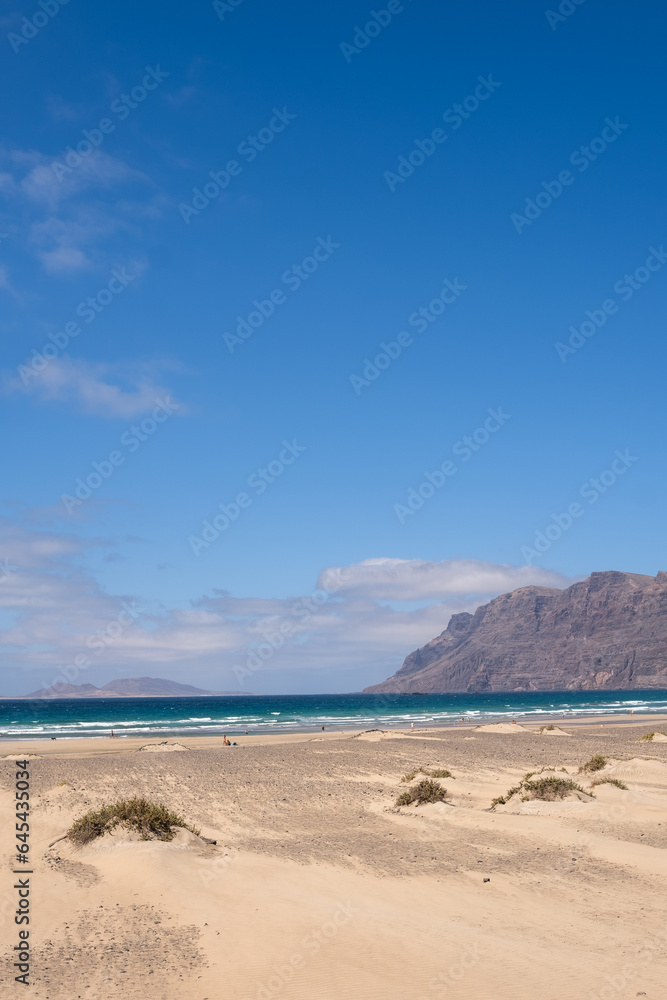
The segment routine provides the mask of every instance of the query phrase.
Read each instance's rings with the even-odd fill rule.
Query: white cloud
[[[328,580],[337,580],[343,592],[353,595],[363,595],[377,600],[414,601],[430,600],[456,595],[483,594],[498,594],[531,585],[553,587],[564,587],[570,582],[562,575],[534,566],[515,567],[472,560],[446,560],[438,562],[384,558],[375,558],[344,567],[334,567],[324,570],[320,577],[319,586],[326,586]]]
[[[170,395],[170,390],[155,380],[155,371],[168,366],[157,362],[150,365],[136,365],[128,366],[90,363],[83,360],[64,357],[52,360],[44,369],[26,383],[19,379],[12,380],[7,387],[11,390],[20,390],[45,402],[57,401],[74,402],[85,413],[102,417],[132,419],[153,409],[158,398],[164,399]],[[180,412],[184,413],[184,406],[177,404]]]
[[[0,173],[0,188],[13,200],[16,230],[25,234],[28,246],[41,262],[47,273],[59,275],[75,274],[93,267],[107,266],[110,244],[117,256],[117,242],[120,237],[140,236],[139,225],[142,219],[162,215],[165,198],[156,193],[154,183],[148,176],[101,150],[96,150],[60,179],[52,167],[56,156],[47,156],[35,150],[0,149],[0,158],[9,169]],[[115,197],[119,188],[123,197]]]
[[[449,598],[413,610],[398,610],[343,587],[327,596],[315,590],[310,596],[285,599],[236,598],[220,593],[194,601],[190,607],[159,610],[135,595],[111,596],[79,567],[86,548],[99,543],[83,542],[72,535],[19,528],[0,518],[0,619],[6,623],[0,630],[0,657],[9,672],[0,684],[0,693],[7,689],[11,672],[21,668],[27,672],[16,694],[63,677],[74,682],[104,683],[111,676],[151,674],[182,679],[207,688],[267,690],[282,676],[310,678],[319,672],[347,677],[346,688],[359,688],[397,670],[406,655],[444,630],[452,613],[473,609],[491,596],[467,593],[472,581],[490,587],[494,579],[501,585],[490,593],[502,592],[514,574],[521,585],[532,577],[528,571],[464,560],[451,565],[442,587],[449,587]],[[423,564],[419,561],[370,560],[342,570],[343,578],[363,567],[391,564],[403,565],[405,587],[380,588],[383,595],[391,592],[393,599],[412,601],[427,588],[415,586],[409,575]],[[572,583],[545,571],[533,582]],[[124,603],[136,612],[119,629],[117,623]],[[264,650],[264,658],[257,657],[257,648]],[[40,682],[26,675],[33,670]],[[118,634],[108,637],[109,626]]]

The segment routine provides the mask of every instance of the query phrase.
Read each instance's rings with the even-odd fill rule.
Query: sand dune
[[[35,883],[33,996],[38,1000],[183,1000],[268,1000],[358,1000],[434,1000],[449,996],[462,1000],[590,1000],[609,987],[615,1000],[644,995],[650,1000],[664,1000],[664,950],[667,934],[667,748],[646,744],[638,755],[635,730],[581,728],[554,744],[527,730],[519,741],[496,729],[497,739],[471,739],[463,728],[395,739],[341,736],[219,748],[203,740],[183,741],[190,753],[145,753],[136,748],[83,756],[50,752],[32,766]],[[164,802],[216,842],[215,846],[182,829],[171,842],[143,841],[121,829],[78,849],[68,839],[47,847],[87,810],[135,793]],[[615,778],[629,787],[597,784],[587,801],[523,802],[491,810],[491,802],[532,770],[571,776],[587,789],[595,779]],[[401,777],[417,769],[449,768],[448,803],[395,809],[395,797],[408,786]],[[3,762],[0,807],[3,818],[11,816],[13,767]],[[11,978],[4,963],[0,975],[3,998],[28,996]],[[601,752],[609,763],[595,774],[578,774],[580,765]],[[4,958],[13,945],[13,926],[6,907],[1,939]],[[5,860],[5,885],[13,878]]]

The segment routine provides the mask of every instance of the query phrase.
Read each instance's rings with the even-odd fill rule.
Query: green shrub
[[[656,735],[655,731],[650,731],[642,736],[639,741],[653,741],[655,735]]]
[[[144,841],[155,838],[164,841],[172,840],[175,832],[173,827],[181,827],[199,836],[199,831],[185,823],[182,818],[162,805],[138,798],[122,800],[96,811],[91,811],[76,821],[66,835],[76,844],[83,845],[119,826],[138,831]]]
[[[596,772],[602,769],[606,766],[607,762],[606,758],[599,754],[593,756],[590,760],[579,768],[579,772]]]
[[[562,778],[554,775],[546,777],[539,777],[531,780],[536,772],[530,772],[522,780],[520,784],[509,789],[504,795],[493,799],[490,808],[506,804],[514,795],[521,794],[521,801],[527,801],[537,799],[545,801],[554,801],[565,798],[570,792],[576,791],[591,795],[569,778]]]
[[[529,793],[522,800],[537,799],[545,801],[553,801],[565,798],[567,794],[573,791],[583,792],[584,790],[570,778],[563,778],[556,776],[549,776],[523,782],[522,791]]]
[[[409,805],[415,802],[419,805],[439,801],[444,801],[448,793],[438,782],[428,779],[424,779],[412,788],[404,792],[397,798],[396,803],[397,806]]]
[[[618,779],[614,778],[598,778],[593,781],[591,787],[593,787],[607,783],[624,790],[628,790],[628,786]]]
[[[447,769],[437,769],[429,770],[423,767],[422,767],[407,773],[401,778],[401,783],[409,783],[420,773],[430,777],[443,778],[453,778],[453,775]]]

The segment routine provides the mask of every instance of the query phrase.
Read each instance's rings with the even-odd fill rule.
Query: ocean
[[[0,700],[0,739],[68,737],[107,737],[112,728],[117,737],[156,737],[217,734],[272,733],[339,729],[363,729],[454,724],[462,715],[479,722],[508,717],[533,721],[603,715],[627,714],[631,711],[648,716],[652,713],[667,712],[667,691],[550,692],[475,694],[401,695],[344,694],[336,695],[290,695],[170,698]]]

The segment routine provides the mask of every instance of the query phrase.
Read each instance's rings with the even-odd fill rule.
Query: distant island
[[[145,677],[138,678],[122,678],[112,681],[100,688],[88,683],[77,685],[62,683],[24,695],[14,697],[24,699],[83,698],[126,698],[149,697],[195,697],[248,695],[248,692],[230,691],[210,691],[164,679]]]
[[[365,689],[365,693],[449,693],[590,690],[667,689],[667,573],[659,572],[656,577],[616,571],[594,572],[589,578],[564,590],[532,586],[505,593],[471,613],[453,614],[445,631],[421,648],[409,654],[400,669],[386,681]]]

